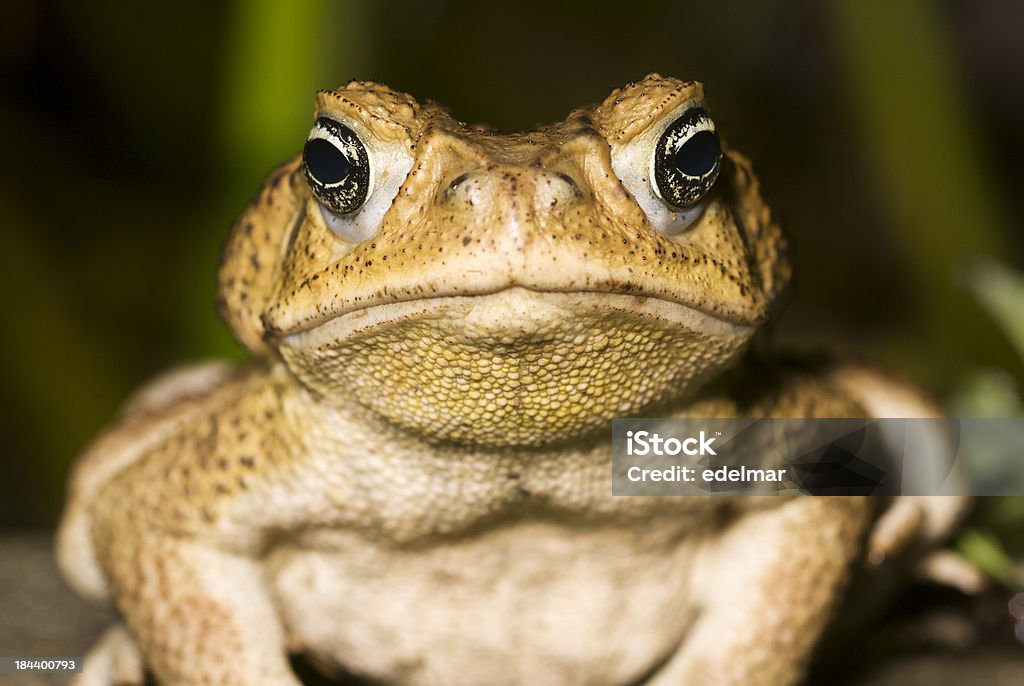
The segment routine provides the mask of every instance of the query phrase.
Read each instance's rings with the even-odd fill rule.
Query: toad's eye
[[[699,203],[714,183],[720,171],[722,154],[721,148],[714,124],[706,110],[696,106],[684,113],[666,129],[657,143],[652,162],[653,191],[671,207],[684,210],[693,207]]]
[[[320,117],[310,133],[303,150],[303,171],[313,193],[325,208],[339,215],[351,214],[360,209],[367,200],[370,190],[370,164],[366,148],[355,133],[348,127],[330,118]]]

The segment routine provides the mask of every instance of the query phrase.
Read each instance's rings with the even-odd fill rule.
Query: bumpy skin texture
[[[255,359],[242,370],[211,364],[165,376],[140,394],[79,460],[72,478],[57,551],[67,578],[86,596],[113,600],[125,620],[90,655],[82,685],[139,680],[142,661],[162,684],[297,684],[286,659],[289,651],[389,684],[791,684],[797,682],[854,565],[864,554],[876,507],[866,498],[611,498],[608,421],[615,416],[864,416],[867,402],[837,369],[827,373],[746,355],[747,342],[771,313],[790,273],[784,244],[746,160],[728,147],[721,176],[694,225],[672,236],[656,230],[676,217],[650,193],[644,160],[661,130],[703,95],[701,85],[652,75],[531,134],[498,135],[464,126],[439,108],[376,84],[356,82],[318,96],[317,113],[345,122],[369,148],[376,183],[357,220],[371,226],[373,236],[355,244],[331,231],[295,160],[274,171],[231,231],[220,273],[219,311]]]

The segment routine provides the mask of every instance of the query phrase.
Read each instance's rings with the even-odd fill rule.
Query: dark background
[[[796,244],[798,281],[777,333],[789,346],[830,348],[875,360],[911,378],[964,414],[1018,414],[1023,363],[1012,341],[1024,331],[1024,285],[1014,292],[1012,272],[1024,263],[1024,5],[1014,0],[901,1],[553,2],[232,2],[48,2],[5,3],[0,12],[2,95],[0,102],[0,294],[4,329],[0,341],[0,528],[51,527],[57,518],[67,465],[134,386],[167,366],[208,356],[242,356],[213,313],[215,263],[230,223],[273,165],[298,151],[311,123],[314,90],[366,77],[449,105],[459,118],[514,130],[560,119],[574,106],[602,99],[613,88],[651,71],[704,81],[722,135],[753,159],[769,199]],[[1007,500],[980,521],[983,552],[1020,546],[1021,502]]]

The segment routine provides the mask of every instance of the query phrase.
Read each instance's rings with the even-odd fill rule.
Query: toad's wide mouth
[[[321,347],[383,328],[418,320],[437,320],[438,327],[447,327],[463,335],[492,338],[496,342],[529,337],[556,327],[562,322],[607,317],[609,321],[646,320],[663,327],[675,328],[714,338],[745,339],[751,337],[757,323],[741,322],[688,304],[649,295],[632,295],[594,291],[545,291],[513,286],[494,291],[460,295],[442,295],[376,304],[345,312],[302,329],[276,334],[286,345],[297,347]]]

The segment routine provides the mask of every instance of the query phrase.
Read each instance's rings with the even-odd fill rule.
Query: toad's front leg
[[[93,595],[111,595],[145,663],[161,684],[265,684],[269,686],[298,686],[288,663],[285,632],[265,577],[262,555],[277,539],[300,526],[313,514],[328,510],[318,474],[310,474],[299,438],[273,431],[256,432],[261,422],[281,411],[272,378],[256,373],[240,376],[200,401],[201,407],[156,440],[145,444],[129,463],[89,495],[80,517],[89,541],[74,548],[92,552],[74,564],[95,567],[99,583]],[[119,431],[132,432],[133,419]]]
[[[797,683],[843,589],[853,561],[859,557],[871,511],[867,497],[800,497],[780,505],[742,514],[720,539],[709,545],[698,566],[693,593],[701,614],[683,645],[648,682],[648,686],[678,686],[697,684],[712,686],[787,686]]]
[[[145,657],[146,663],[162,685],[234,685],[299,686],[288,664],[282,627],[267,589],[258,560],[216,548],[208,543],[152,531],[140,525],[102,547],[102,562],[111,577],[116,603]]]

